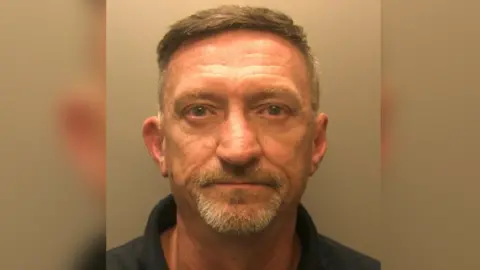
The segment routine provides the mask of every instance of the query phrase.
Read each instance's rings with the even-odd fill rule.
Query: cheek
[[[190,135],[180,132],[172,132],[167,141],[166,158],[167,164],[169,171],[173,174],[176,184],[181,185],[185,185],[185,182],[192,173],[205,166],[215,153],[216,139],[212,136],[200,136]]]
[[[269,133],[265,133],[260,135],[262,147],[265,155],[265,158],[276,167],[282,169],[285,174],[287,174],[290,179],[297,179],[302,180],[305,176],[305,172],[310,165],[312,143],[304,127],[301,127],[293,129],[285,133],[277,133],[273,134]]]

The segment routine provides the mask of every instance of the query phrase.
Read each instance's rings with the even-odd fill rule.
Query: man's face
[[[327,117],[323,114],[317,115],[311,108],[310,82],[304,58],[298,50],[288,42],[272,34],[252,31],[236,31],[222,34],[186,45],[173,55],[168,70],[168,80],[164,94],[164,115],[157,133],[153,132],[155,119],[151,118],[146,121],[144,131],[147,146],[160,164],[163,173],[171,179],[172,192],[180,204],[195,208],[206,223],[220,233],[251,233],[263,230],[274,218],[280,210],[296,207],[304,191],[308,177],[313,174],[322,158],[326,147],[325,136]]]

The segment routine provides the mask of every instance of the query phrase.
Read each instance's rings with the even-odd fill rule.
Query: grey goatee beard
[[[275,218],[283,202],[282,183],[286,183],[285,179],[281,176],[273,173],[256,170],[241,177],[256,183],[260,183],[270,187],[277,191],[272,193],[272,195],[266,203],[252,205],[242,204],[242,192],[229,194],[227,199],[213,199],[203,193],[202,189],[215,183],[224,182],[235,177],[222,171],[200,173],[194,176],[191,180],[195,187],[192,191],[192,194],[195,199],[198,212],[205,223],[218,233],[236,235],[247,235],[260,232],[267,228]]]

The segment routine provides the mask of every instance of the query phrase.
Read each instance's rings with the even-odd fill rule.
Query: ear
[[[310,175],[313,175],[316,171],[324,156],[327,149],[326,131],[328,123],[328,117],[325,113],[320,113],[315,120],[313,148],[312,152],[312,156],[311,171]]]
[[[167,177],[168,173],[167,165],[165,159],[165,139],[164,132],[160,118],[155,116],[153,116],[148,118],[144,121],[142,134],[143,133],[144,142],[151,157],[157,163],[161,170],[162,176]]]

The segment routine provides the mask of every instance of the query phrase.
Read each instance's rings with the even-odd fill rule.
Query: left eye
[[[288,113],[288,109],[284,108],[283,106],[277,105],[268,105],[260,110],[261,115],[262,114],[266,114],[269,116],[281,116],[284,114]]]
[[[206,115],[209,111],[208,110],[205,106],[199,105],[195,106],[194,106],[188,110],[188,113],[195,117],[202,117]]]

